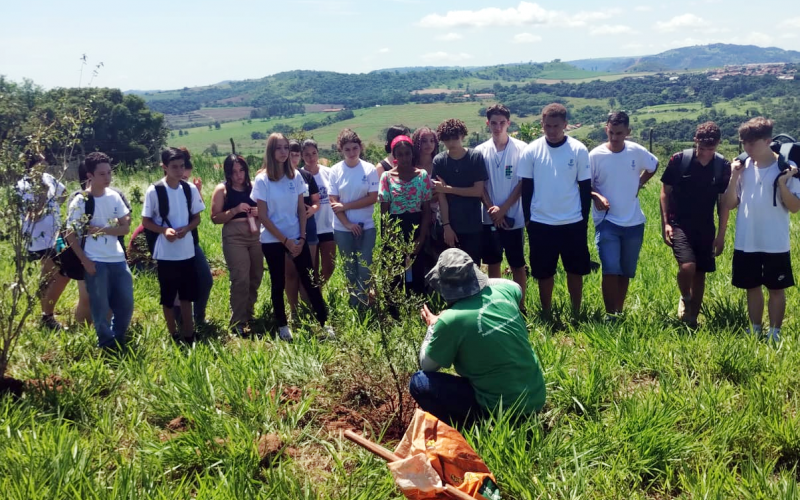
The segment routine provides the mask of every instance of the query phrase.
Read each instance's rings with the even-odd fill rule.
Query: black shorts
[[[562,225],[550,225],[531,221],[528,225],[528,234],[530,250],[530,259],[531,275],[536,279],[546,279],[555,276],[559,255],[566,273],[584,276],[590,274],[590,258],[587,241],[587,227],[584,221]]]
[[[795,285],[792,271],[790,253],[745,252],[738,250],[734,250],[732,265],[732,283],[736,288],[747,289],[758,288],[764,285],[767,289],[778,290],[787,288]]]
[[[484,225],[482,247],[482,257],[483,263],[488,265],[501,264],[504,252],[509,265],[513,269],[525,267],[524,251],[523,228],[506,230],[498,228],[492,225]]]
[[[714,272],[716,268],[713,245],[715,237],[715,229],[713,226],[709,228],[684,228],[679,226],[673,225],[673,234],[672,245],[673,253],[679,265],[689,263],[696,263],[696,271],[707,273]]]
[[[329,232],[327,233],[317,234],[317,236],[319,244],[327,242],[333,242],[334,240],[334,234],[333,232]]]
[[[35,262],[44,260],[48,258],[53,258],[55,254],[54,249],[45,249],[47,250],[32,251],[28,250],[28,258],[27,256],[29,262]]]
[[[171,307],[175,304],[176,294],[181,301],[187,301],[194,302],[197,298],[197,273],[195,269],[195,258],[178,261],[157,260],[157,272],[160,289],[160,305],[167,307]]]

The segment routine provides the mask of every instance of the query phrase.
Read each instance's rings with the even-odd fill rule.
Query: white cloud
[[[789,32],[782,34],[781,37],[783,39],[792,39],[797,38],[797,34]]]
[[[454,63],[463,61],[471,59],[472,55],[465,53],[453,53],[453,54],[442,51],[437,52],[429,53],[421,55],[422,59],[428,62],[450,63]]]
[[[635,34],[638,32],[631,27],[624,25],[601,25],[590,29],[589,34],[592,35],[612,35],[631,34]]]
[[[389,53],[391,49],[383,47],[385,48],[380,48],[377,52],[381,54]]]
[[[449,42],[450,41],[455,41],[460,40],[464,37],[460,34],[452,32],[451,32],[446,34],[437,36],[436,40]]]
[[[650,5],[641,5],[634,7],[634,10],[638,12],[649,12],[653,10],[653,7]]]
[[[779,22],[779,27],[796,29],[800,24],[800,17],[796,17],[789,19],[785,20],[780,23]]]
[[[492,7],[475,10],[455,10],[442,14],[435,13],[424,16],[419,22],[419,26],[428,28],[479,27],[497,26],[501,27],[514,26],[542,26],[546,25],[568,27],[582,27],[599,20],[607,19],[618,13],[618,8],[605,11],[584,11],[571,15],[564,12],[546,9],[536,3],[521,1],[518,6],[505,9]]]
[[[679,30],[688,28],[693,29],[699,29],[711,27],[711,25],[701,18],[691,13],[687,13],[679,16],[674,17],[668,21],[664,22],[661,21],[657,22],[655,26],[658,31],[665,32],[673,32]]]
[[[773,44],[773,38],[769,35],[759,32],[749,32],[744,38],[740,39],[739,43],[755,45],[760,46],[768,46]]]
[[[519,33],[513,37],[513,43],[533,43],[540,42],[543,37],[529,33]]]

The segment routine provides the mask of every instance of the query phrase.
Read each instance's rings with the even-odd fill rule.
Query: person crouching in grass
[[[412,396],[421,408],[447,423],[469,424],[502,406],[505,411],[513,410],[517,415],[528,415],[541,410],[545,402],[546,390],[542,368],[529,340],[528,330],[519,308],[522,295],[521,286],[510,280],[488,278],[464,251],[458,249],[447,249],[441,255],[436,265],[426,277],[429,286],[440,294],[448,307],[437,316],[425,305],[420,313],[427,326],[427,331],[420,350],[420,370],[411,377],[409,389]],[[457,376],[438,371],[453,365]]]
[[[732,163],[730,183],[723,197],[724,206],[730,210],[739,207],[736,223],[732,269],[732,285],[747,291],[747,305],[752,334],[761,336],[764,301],[762,286],[767,288],[769,295],[768,307],[770,327],[766,337],[775,342],[780,342],[780,333],[786,305],[785,289],[794,285],[790,255],[789,214],[800,211],[800,180],[794,177],[798,170],[796,165],[791,161],[782,172],[779,164],[789,160],[780,158],[770,147],[773,125],[772,120],[757,116],[739,127],[739,135],[745,151],[749,156],[745,162],[737,160]]]

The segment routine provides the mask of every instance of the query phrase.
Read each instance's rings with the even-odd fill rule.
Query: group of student
[[[542,110],[543,136],[528,144],[509,136],[510,110],[495,104],[485,111],[492,138],[473,149],[463,147],[468,128],[458,119],[446,120],[435,129],[394,126],[387,131],[386,158],[376,166],[362,159],[363,143],[354,130],[342,129],[337,141],[343,160],[331,167],[321,164],[316,141],[293,142],[277,132],[268,137],[263,163],[253,179],[246,159],[233,153],[223,161],[224,181],[215,187],[211,199],[211,222],[222,225],[221,242],[230,278],[230,327],[242,334],[253,319],[265,258],[270,278],[271,300],[280,339],[292,340],[283,297],[295,311],[300,295],[311,307],[324,335],[335,337],[321,289],[333,273],[337,248],[341,255],[352,307],[370,306],[370,267],[376,239],[375,206],[399,224],[403,238],[414,243],[405,284],[410,293],[425,293],[425,278],[445,248],[461,248],[476,265],[487,264],[489,278],[499,278],[504,255],[523,304],[528,271],[536,281],[543,315],[550,314],[557,263],[561,258],[574,311],[581,309],[583,278],[591,270],[587,233],[590,211],[602,270],[602,293],[608,320],[622,313],[630,279],[635,276],[646,223],[637,192],[655,175],[659,160],[642,146],[627,140],[631,130],[627,113],[611,112],[605,128],[609,140],[590,152],[580,141],[566,135],[567,109],[555,102]],[[663,235],[678,261],[679,317],[688,323],[697,323],[707,273],[715,270],[714,258],[722,253],[729,210],[742,206],[737,218],[732,284],[746,290],[752,332],[762,332],[763,284],[769,291],[770,338],[778,341],[785,304],[784,288],[794,285],[789,256],[789,212],[800,210],[800,186],[793,163],[784,171],[770,148],[772,121],[759,117],[744,123],[738,131],[749,159],[731,164],[715,152],[722,136],[714,122],[699,125],[694,138],[695,148],[672,155],[662,178],[661,206]],[[164,177],[146,189],[141,225],[133,235],[146,238],[157,268],[161,304],[168,331],[177,340],[193,341],[196,326],[205,322],[205,308],[213,280],[196,232],[205,205],[200,181],[190,182],[191,160],[186,149],[168,148],[160,154]],[[81,168],[87,182],[81,192],[70,197],[64,245],[71,247],[82,265],[80,319],[94,322],[100,347],[122,346],[133,309],[132,278],[120,238],[130,232],[130,204],[111,186],[111,159],[101,152],[87,154]],[[43,326],[60,328],[53,315],[54,305],[70,277],[57,267],[58,206],[65,198],[65,187],[46,173],[39,184],[26,177],[19,182],[20,192],[46,200],[38,216],[29,221],[31,258],[41,260],[48,279],[42,302]],[[524,252],[525,228],[530,251],[527,267]],[[714,208],[719,210],[719,229],[715,227]]]

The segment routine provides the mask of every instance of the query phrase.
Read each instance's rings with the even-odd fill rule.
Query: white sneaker
[[[284,341],[291,342],[293,339],[292,333],[289,327],[290,326],[283,326],[279,328],[279,338]]]
[[[336,338],[336,335],[334,330],[332,326],[328,325],[327,325],[323,327],[323,329],[326,333],[327,337],[327,339],[332,340]]]

